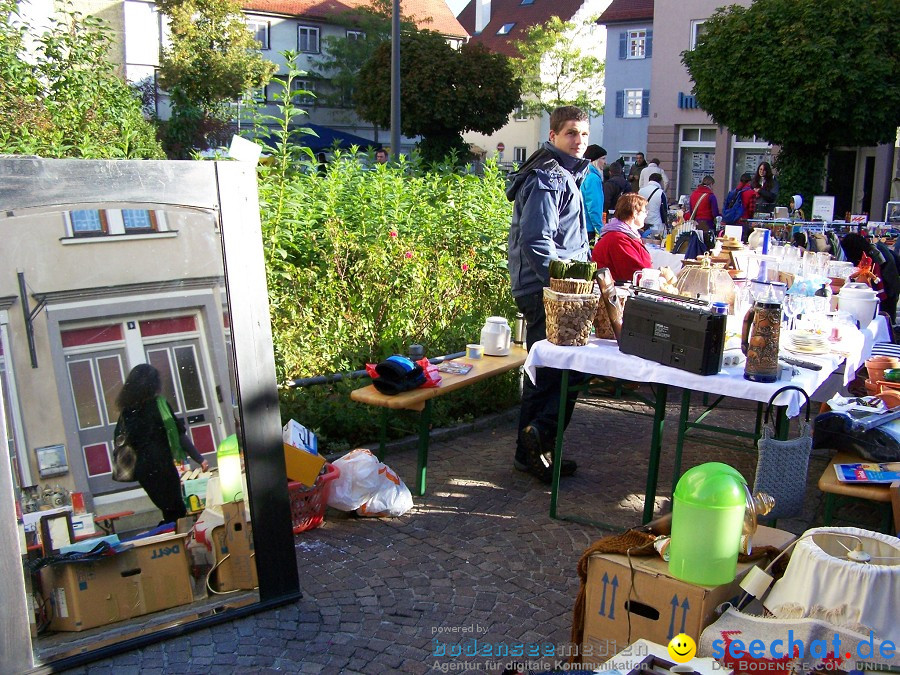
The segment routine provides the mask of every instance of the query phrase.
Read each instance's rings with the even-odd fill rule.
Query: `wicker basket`
[[[602,339],[614,339],[616,338],[606,305],[601,300],[598,304],[593,323],[594,327],[595,337]]]
[[[543,300],[546,317],[546,329],[547,339],[554,344],[564,346],[582,346],[587,344],[601,297],[593,294],[576,294],[560,293],[544,287]]]
[[[330,463],[326,463],[326,473],[319,475],[313,487],[309,488],[298,482],[289,482],[288,486],[294,535],[318,527],[323,522],[330,488],[330,482],[340,476],[339,468]]]
[[[588,281],[581,279],[558,279],[550,278],[550,286],[551,290],[561,293],[578,294],[587,294],[591,293],[594,284],[593,280]]]

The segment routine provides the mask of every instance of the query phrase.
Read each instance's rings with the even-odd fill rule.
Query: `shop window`
[[[716,127],[685,127],[681,129],[680,139],[677,195],[689,195],[705,175],[715,175],[715,165]]]

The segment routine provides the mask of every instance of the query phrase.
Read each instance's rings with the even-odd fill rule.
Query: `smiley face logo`
[[[673,661],[680,663],[685,663],[695,656],[696,652],[696,645],[694,640],[687,634],[682,633],[675,636],[668,644],[668,652]]]

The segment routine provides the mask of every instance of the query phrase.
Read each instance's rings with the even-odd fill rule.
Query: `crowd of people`
[[[547,337],[542,289],[549,285],[549,265],[552,260],[592,260],[600,267],[608,268],[616,283],[631,282],[635,273],[653,264],[643,238],[653,233],[662,234],[668,221],[668,178],[657,157],[647,163],[642,152],[626,172],[623,158],[607,163],[607,151],[599,145],[589,145],[588,115],[575,106],[562,106],[551,113],[549,138],[511,177],[506,197],[514,203],[508,241],[508,259],[512,296],[526,320],[526,348]],[[562,396],[560,371],[538,367],[535,382],[525,377],[513,466],[549,484],[553,474],[553,446]],[[718,221],[726,215],[744,227],[744,239],[750,232],[749,220],[761,213],[772,214],[779,197],[779,184],[768,161],[760,161],[754,173],[745,172],[721,206],[714,193],[715,180],[705,175],[689,196],[687,216],[704,232],[715,236]],[[900,239],[895,251],[855,233],[831,244],[833,256],[858,264],[865,256],[871,259],[883,310],[895,321],[900,287]],[[565,394],[563,429],[569,424],[577,396],[570,388]],[[794,194],[789,201],[789,217],[803,220],[803,196]],[[563,477],[575,473],[576,463],[565,459],[559,471]],[[570,373],[570,385],[578,385],[586,376]]]

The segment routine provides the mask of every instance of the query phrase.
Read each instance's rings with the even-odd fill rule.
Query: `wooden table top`
[[[419,388],[395,395],[386,395],[379,392],[371,385],[351,391],[351,400],[369,405],[395,409],[422,411],[427,401],[431,399],[510,370],[514,369],[523,365],[528,354],[525,348],[513,345],[508,356],[486,356],[475,360],[462,357],[453,360],[470,364],[474,367],[465,375],[441,373],[442,379],[439,387]]]

